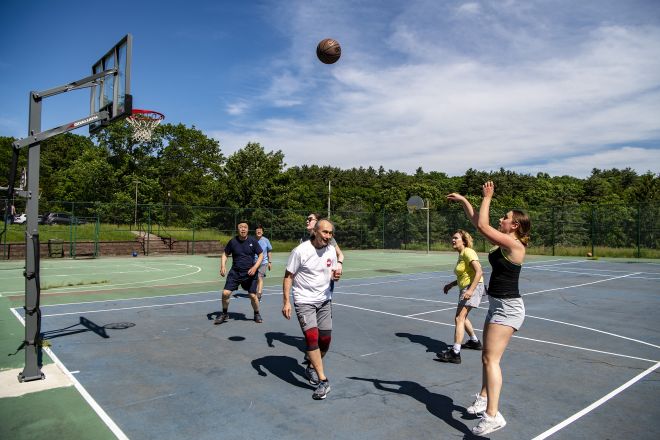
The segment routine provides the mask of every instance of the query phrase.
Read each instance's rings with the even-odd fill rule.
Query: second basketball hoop
[[[127,122],[133,127],[133,139],[137,142],[149,142],[152,138],[153,132],[158,125],[164,120],[165,116],[161,113],[156,111],[137,109],[133,109],[131,116],[127,117]]]

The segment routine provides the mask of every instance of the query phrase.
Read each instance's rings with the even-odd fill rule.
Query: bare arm
[[[257,271],[263,259],[263,252],[261,252],[257,260],[254,264],[248,271],[248,275],[253,276]]]
[[[478,260],[472,260],[470,263],[475,271],[475,275],[468,289],[465,293],[463,297],[467,301],[473,294],[477,286],[483,275],[483,271],[481,265]]]
[[[285,271],[285,275],[283,281],[283,303],[282,312],[283,316],[287,319],[291,319],[291,314],[290,291],[292,286],[293,276],[295,275],[288,271]]]
[[[517,240],[514,236],[501,232],[490,225],[489,220],[489,213],[490,205],[494,192],[494,185],[492,181],[488,181],[482,186],[483,197],[478,216],[477,228],[491,243],[499,246],[509,252],[513,258],[514,262],[518,261],[522,262],[522,258],[525,252],[525,249],[521,242]],[[518,255],[522,252],[522,256]]]
[[[478,215],[475,213],[474,209],[468,200],[463,196],[457,193],[452,193],[447,195],[447,199],[451,201],[456,201],[461,203],[465,213],[468,218],[475,227],[477,226]]]
[[[227,254],[223,252],[222,254],[221,261],[220,274],[223,278],[226,274],[226,270]]]
[[[337,257],[337,263],[338,261],[337,267],[335,271],[337,278],[343,273],[343,262],[345,257],[338,244],[335,242],[334,246],[336,251]]]

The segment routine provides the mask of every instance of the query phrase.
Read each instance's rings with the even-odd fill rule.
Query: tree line
[[[367,167],[346,169],[330,166],[307,165],[287,167],[282,150],[268,151],[258,143],[250,143],[228,156],[224,155],[218,141],[208,137],[198,129],[180,124],[163,124],[157,128],[151,142],[137,143],[132,140],[129,125],[119,122],[91,137],[68,133],[46,140],[41,145],[40,198],[47,200],[133,204],[135,185],[139,186],[140,204],[158,204],[238,207],[325,211],[328,197],[328,180],[332,182],[331,207],[333,211],[356,211],[365,212],[406,210],[406,202],[411,195],[417,195],[430,202],[431,206],[440,208],[447,205],[445,194],[457,191],[478,202],[484,180],[494,180],[497,189],[496,206],[526,208],[535,207],[560,207],[582,204],[637,204],[658,203],[660,194],[657,174],[650,171],[640,175],[630,168],[602,170],[594,168],[589,177],[551,176],[543,172],[535,175],[522,174],[502,169],[490,172],[468,169],[463,176],[450,176],[440,171],[425,171],[420,166],[413,175],[390,169]],[[0,186],[7,186],[13,137],[0,137]],[[25,166],[27,154],[24,148],[19,159],[19,169]]]

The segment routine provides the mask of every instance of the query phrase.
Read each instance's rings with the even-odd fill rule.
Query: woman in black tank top
[[[480,423],[472,429],[474,434],[484,435],[504,427],[507,423],[498,410],[502,379],[500,360],[513,334],[520,326],[524,317],[524,307],[519,291],[519,277],[525,255],[531,225],[528,216],[521,211],[512,210],[499,220],[499,228],[495,229],[489,223],[490,204],[494,193],[494,184],[490,181],[484,184],[482,188],[483,199],[478,214],[474,211],[473,207],[465,197],[457,193],[448,194],[447,199],[461,203],[466,214],[472,223],[484,237],[497,247],[489,253],[489,259],[492,269],[488,289],[490,307],[484,327],[482,360],[483,370],[482,388],[472,405],[466,410],[472,414],[482,414]]]

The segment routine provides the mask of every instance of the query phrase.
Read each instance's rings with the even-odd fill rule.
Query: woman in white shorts
[[[488,287],[489,309],[484,327],[482,361],[483,368],[482,387],[473,404],[466,410],[472,414],[482,414],[480,422],[471,430],[475,434],[481,436],[502,428],[506,425],[506,421],[499,411],[499,399],[502,386],[502,377],[500,361],[513,333],[519,329],[524,319],[524,307],[519,290],[519,277],[525,255],[531,227],[530,219],[523,211],[512,210],[499,220],[499,228],[495,229],[489,223],[490,204],[494,193],[494,183],[488,180],[482,187],[483,198],[478,215],[466,198],[456,193],[448,194],[447,199],[461,203],[466,214],[482,235],[496,246],[489,254],[489,259],[492,269]]]
[[[455,316],[455,322],[454,343],[452,348],[437,354],[438,361],[460,364],[461,360],[460,349],[464,348],[481,350],[482,346],[474,331],[468,316],[473,307],[478,307],[484,294],[483,271],[477,254],[473,248],[473,240],[470,234],[463,230],[459,229],[452,236],[452,248],[458,252],[458,260],[454,270],[457,279],[445,285],[443,290],[446,295],[453,286],[458,286],[460,291],[459,300]],[[463,336],[466,331],[469,337],[468,341],[462,345]]]

